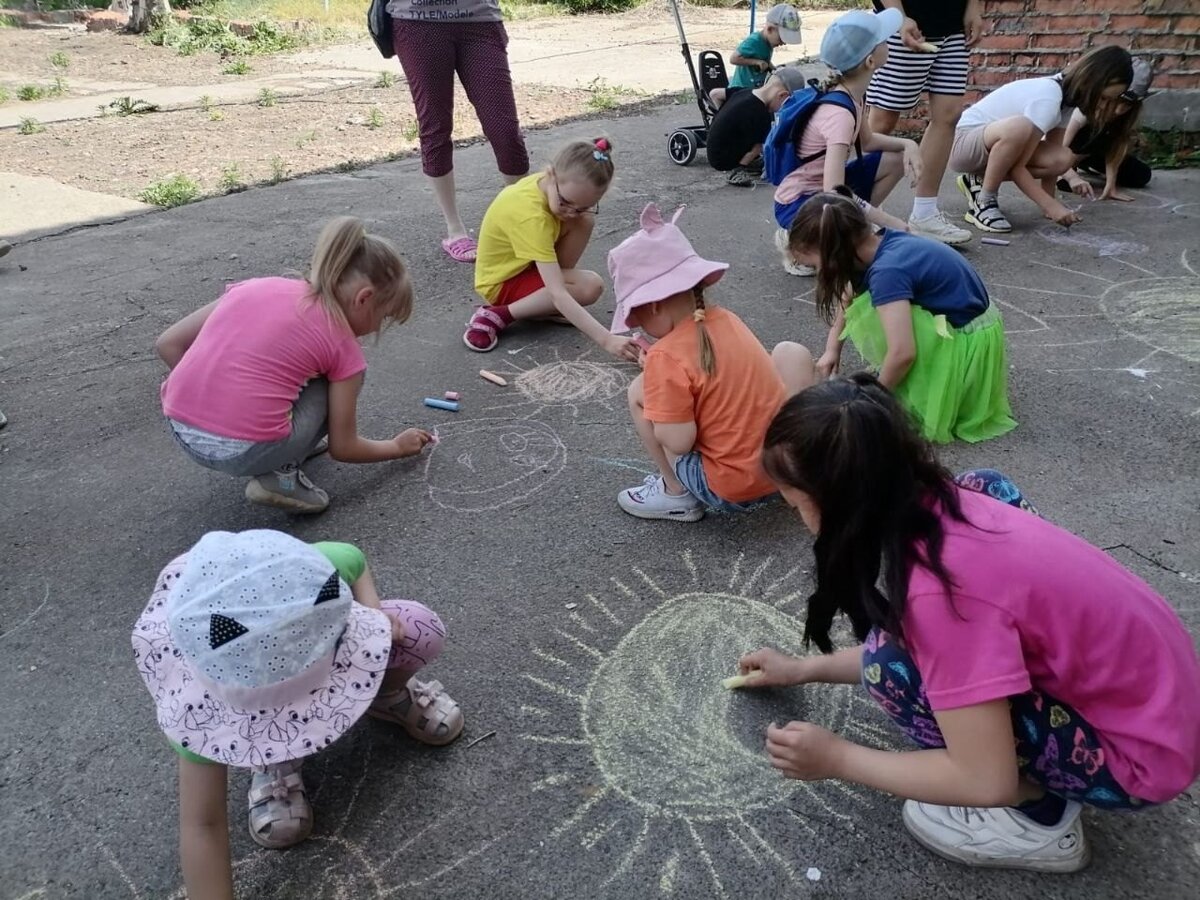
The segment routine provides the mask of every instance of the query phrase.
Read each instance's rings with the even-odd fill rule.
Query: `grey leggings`
[[[238,476],[255,476],[269,473],[289,465],[303,462],[327,432],[329,382],[324,378],[317,378],[308,382],[301,391],[292,409],[291,434],[279,440],[255,444],[236,456],[224,459],[212,459],[197,453],[175,434],[176,440],[191,459],[203,466],[226,474]]]

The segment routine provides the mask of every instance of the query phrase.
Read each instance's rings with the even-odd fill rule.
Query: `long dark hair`
[[[832,323],[837,311],[845,302],[864,268],[858,256],[858,245],[872,233],[868,221],[849,188],[839,184],[834,192],[817,193],[803,204],[789,227],[788,247],[793,251],[817,251],[821,260],[816,275],[815,303],[818,312],[827,325]]]
[[[1115,84],[1123,84],[1128,87],[1133,82],[1133,59],[1128,50],[1114,45],[1093,48],[1068,66],[1062,73],[1063,107],[1079,109],[1087,119],[1098,127],[1109,125],[1108,106],[1102,97],[1102,91]]]
[[[901,638],[911,568],[918,563],[933,571],[949,594],[954,584],[941,559],[944,537],[939,511],[965,522],[951,474],[939,464],[929,444],[921,437],[896,399],[870,374],[861,373],[816,384],[790,399],[775,417],[766,432],[762,462],[774,482],[802,491],[812,499],[820,513],[819,533],[815,542],[816,588],[809,600],[804,639],[831,653],[830,629],[838,611],[846,614],[859,641],[873,625]]]

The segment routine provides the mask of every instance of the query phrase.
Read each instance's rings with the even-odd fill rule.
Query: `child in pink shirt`
[[[1130,810],[1171,801],[1200,775],[1200,665],[1188,630],[1163,598],[1101,550],[1038,517],[1011,483],[993,471],[970,473],[953,482],[912,427],[899,404],[873,377],[865,373],[812,386],[787,403],[767,430],[763,466],[814,535],[819,580],[809,601],[805,635],[829,656],[794,658],[766,648],[741,658],[743,672],[758,671],[754,686],[857,682],[922,749],[905,753],[868,749],[804,721],[767,729],[767,750],[774,767],[801,780],[844,779],[905,797],[903,820],[911,834],[934,853],[968,864],[1068,873],[1085,867],[1090,856],[1080,817],[1082,803],[1106,810]],[[834,653],[829,633],[836,614],[845,613],[859,643]]]
[[[319,236],[308,279],[258,278],[231,285],[223,296],[172,325],[159,337],[155,349],[171,369],[161,388],[162,409],[180,446],[197,463],[228,474],[251,477],[245,495],[252,501],[304,513],[320,512],[328,506],[328,494],[313,484],[299,467],[303,461],[328,449],[334,459],[346,462],[373,462],[415,455],[432,439],[428,432],[411,428],[389,440],[370,440],[358,435],[355,409],[367,365],[357,339],[409,318],[412,305],[412,288],[405,265],[394,247],[383,238],[367,234],[360,220],[344,216],[329,223]]]
[[[789,274],[808,276],[815,274],[815,268],[793,261],[787,247],[787,230],[802,204],[814,194],[845,184],[856,194],[872,223],[905,231],[908,224],[877,209],[906,172],[914,183],[920,172],[919,149],[915,141],[872,133],[864,111],[864,97],[874,72],[888,60],[887,40],[900,29],[904,16],[891,8],[876,15],[860,9],[847,12],[833,22],[822,41],[820,57],[835,73],[825,90],[846,93],[856,112],[839,102],[823,101],[814,111],[795,141],[799,165],[782,180],[775,193],[776,243]],[[852,146],[858,155],[851,159]]]

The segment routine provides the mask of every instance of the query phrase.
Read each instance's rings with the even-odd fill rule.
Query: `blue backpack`
[[[851,112],[857,123],[857,109],[853,99],[843,91],[823,91],[811,81],[810,86],[793,93],[782,105],[762,150],[765,177],[772,184],[778,186],[786,176],[799,167],[825,155],[825,149],[806,157],[798,157],[798,143],[804,129],[819,105],[830,103],[840,106]],[[857,138],[855,145],[857,155],[863,155]]]

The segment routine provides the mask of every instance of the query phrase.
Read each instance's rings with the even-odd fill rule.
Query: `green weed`
[[[419,124],[415,120],[406,124],[401,130],[401,134],[404,139],[411,142],[419,139]]]
[[[384,89],[393,87],[397,81],[395,73],[388,71],[381,71],[375,85],[376,88]]]
[[[371,107],[365,123],[368,128],[374,130],[380,128],[385,124],[385,119],[381,110],[377,107]]]
[[[230,75],[246,75],[252,71],[251,66],[243,59],[236,59],[223,69],[223,74]]]
[[[215,105],[215,102],[212,96],[207,94],[201,96],[199,99],[200,107],[202,111],[207,112],[211,111]]]
[[[314,142],[317,137],[317,133],[315,129],[303,133],[296,139],[296,148],[303,148],[306,144]]]
[[[140,99],[135,99],[128,96],[124,96],[114,100],[108,104],[108,109],[117,116],[126,116],[147,114],[159,111],[159,106]]]
[[[235,192],[243,189],[245,186],[240,170],[237,164],[231,164],[222,168],[222,172],[219,183],[222,189],[226,192]]]
[[[596,77],[585,88],[589,95],[587,102],[588,108],[595,111],[608,111],[617,108],[620,104],[620,98],[624,96],[636,96],[640,93],[636,90],[617,85],[610,85],[603,77]]]
[[[64,52],[60,51],[54,53],[49,56],[49,61],[54,68],[64,70],[68,69],[70,65],[70,57]]]
[[[47,129],[36,119],[26,117],[20,119],[18,130],[19,135],[30,135],[43,132]]]
[[[259,92],[257,100],[257,105],[264,108],[273,107],[278,103],[278,95],[272,88],[264,87]]]
[[[219,109],[214,109],[209,110],[208,116],[210,121],[222,121],[225,117],[223,112]]]
[[[17,96],[20,101],[30,102],[40,100],[45,96],[46,92],[42,86],[30,84],[20,86],[17,90]]]
[[[0,105],[6,104],[12,98],[9,92],[5,87],[0,87]]]
[[[185,175],[176,174],[155,182],[150,185],[139,194],[139,199],[143,202],[164,208],[170,208],[190,203],[198,197],[200,192],[200,185],[194,180]]]
[[[277,155],[270,160],[271,170],[271,184],[277,184],[285,180],[289,173],[289,169],[284,159]]]

